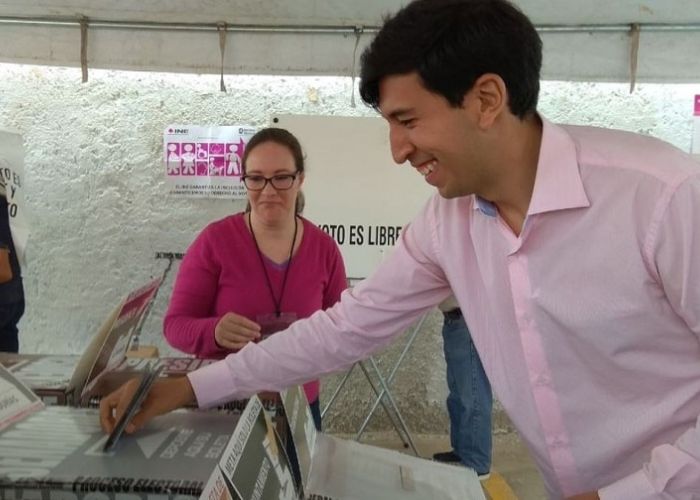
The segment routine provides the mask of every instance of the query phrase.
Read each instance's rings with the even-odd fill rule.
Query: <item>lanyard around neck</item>
[[[291,265],[292,257],[297,235],[298,223],[296,215],[294,217],[295,224],[293,237],[288,258],[286,265],[281,289],[279,299],[275,295],[267,269],[253,229],[251,217],[251,212],[248,212],[248,222],[255,246],[264,274],[269,292],[272,298],[275,308],[276,317],[281,317],[281,308],[287,280]]]

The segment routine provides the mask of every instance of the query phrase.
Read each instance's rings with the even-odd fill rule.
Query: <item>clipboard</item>
[[[149,392],[151,387],[160,374],[164,366],[160,364],[151,370],[147,368],[135,393],[121,417],[107,439],[104,446],[103,451],[108,452],[112,451],[118,442],[126,428],[136,414],[146,396]]]

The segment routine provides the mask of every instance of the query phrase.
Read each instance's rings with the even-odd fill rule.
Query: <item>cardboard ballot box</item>
[[[0,365],[6,367],[28,386],[48,404],[77,404],[83,391],[88,390],[100,374],[116,367],[126,358],[126,354],[132,334],[146,312],[154,297],[160,283],[159,279],[153,281],[129,294],[109,315],[82,355],[18,354],[0,352]]]
[[[103,452],[107,436],[100,430],[97,410],[93,409],[43,405],[38,397],[7,370],[0,368],[0,500],[182,500],[200,498],[211,500],[298,499],[300,495],[284,446],[259,397],[252,397],[241,414],[214,412],[177,411],[154,419],[134,435],[123,435],[111,452]]]
[[[285,392],[282,397],[293,441],[284,446],[259,398],[253,396],[241,415],[180,411],[156,418],[136,434],[122,437],[111,453],[102,451],[107,437],[100,429],[96,410],[58,406],[44,407],[38,397],[0,366],[0,500],[167,500],[198,498],[205,500],[317,499],[330,500],[355,500],[376,499],[485,500],[476,473],[469,469],[436,463],[395,452],[332,437],[316,431],[304,394],[300,387]]]
[[[302,498],[302,493],[294,479],[288,456],[281,440],[263,407],[259,398],[253,396],[244,410],[234,433],[216,468],[211,475],[200,500],[293,500]]]
[[[75,400],[74,395],[76,387],[79,383],[75,374],[77,365],[80,359],[79,355],[56,355],[20,354],[0,352],[0,365],[10,370],[38,395],[46,404],[63,405],[70,404]]]
[[[2,500],[38,500],[121,499],[179,499],[198,498],[218,465],[238,422],[239,416],[217,413],[178,411],[155,419],[135,435],[124,435],[111,452],[105,453],[103,449],[107,437],[100,428],[97,410],[56,406],[45,407],[36,396],[7,371],[0,367],[0,496]]]
[[[360,443],[335,438],[316,431],[306,398],[300,386],[282,393],[282,401],[293,441],[283,449],[257,398],[252,398],[241,417],[235,432],[202,494],[202,500],[255,500],[266,499],[347,500],[411,500],[485,500],[484,493],[474,470],[434,462]]]

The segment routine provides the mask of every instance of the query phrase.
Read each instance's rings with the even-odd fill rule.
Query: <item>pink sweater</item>
[[[180,267],[164,322],[164,335],[173,347],[201,358],[222,358],[231,352],[216,345],[214,335],[215,326],[225,313],[234,312],[255,321],[258,315],[275,313],[275,304],[268,287],[252,236],[245,223],[244,214],[239,213],[215,222],[206,227],[190,246]],[[303,217],[304,237],[292,259],[280,311],[295,313],[298,318],[306,318],[319,309],[325,309],[336,303],[347,284],[344,266],[340,252],[333,239]],[[285,268],[263,257],[275,295],[279,299]],[[320,383],[316,380],[304,385],[308,400],[312,402],[318,398]]]

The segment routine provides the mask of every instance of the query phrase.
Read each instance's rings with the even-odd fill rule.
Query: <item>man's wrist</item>
[[[198,403],[192,385],[187,376],[182,376],[179,381],[181,388],[178,392],[181,397],[179,401],[179,407],[187,406]]]

